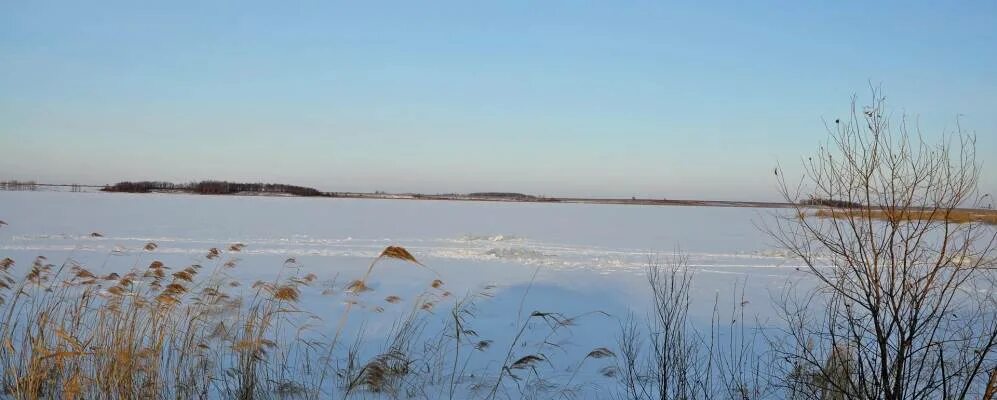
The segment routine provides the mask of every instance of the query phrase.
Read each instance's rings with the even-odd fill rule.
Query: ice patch
[[[518,241],[523,239],[516,236],[499,234],[495,235],[468,235],[461,236],[457,241],[466,242],[486,241],[493,242]]]
[[[505,259],[512,259],[524,262],[535,262],[544,260],[553,256],[551,256],[534,249],[524,248],[493,248],[486,251],[485,254],[496,258]]]

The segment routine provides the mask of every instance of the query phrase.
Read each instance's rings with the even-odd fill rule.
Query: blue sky
[[[996,2],[829,2],[825,4],[738,2],[703,5],[657,2],[209,2],[76,2],[4,1],[0,11],[0,178],[101,184],[122,180],[152,179],[182,181],[208,178],[296,183],[332,190],[451,192],[498,190],[554,195],[641,196],[684,198],[774,199],[772,168],[778,161],[790,168],[826,139],[823,122],[845,114],[852,94],[867,95],[870,82],[882,85],[894,112],[915,114],[927,136],[954,129],[959,114],[962,126],[977,133],[985,191],[997,190],[997,9]]]

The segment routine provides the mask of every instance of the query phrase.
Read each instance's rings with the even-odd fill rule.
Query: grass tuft
[[[837,219],[854,218],[869,218],[878,220],[894,222],[913,221],[923,221],[948,222],[960,224],[973,223],[981,223],[997,225],[997,211],[989,210],[976,210],[964,209],[942,210],[898,209],[881,208],[875,209],[857,209],[823,208],[816,211],[814,215],[821,218],[833,218]]]

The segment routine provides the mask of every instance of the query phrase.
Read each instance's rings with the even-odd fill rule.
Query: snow
[[[447,317],[454,300],[484,292],[491,296],[479,298],[472,328],[495,343],[468,365],[478,376],[495,375],[520,321],[532,311],[558,312],[566,316],[584,315],[573,328],[554,337],[568,360],[549,375],[570,380],[570,370],[591,348],[615,346],[621,321],[631,314],[644,315],[649,301],[645,270],[650,259],[668,260],[677,250],[686,255],[695,276],[690,317],[697,326],[708,326],[715,302],[722,308],[739,301],[742,290],[756,321],[764,324],[772,318],[772,308],[767,305],[773,294],[807,279],[755,226],[777,211],[751,208],[682,207],[494,202],[470,202],[149,194],[38,192],[0,192],[0,218],[9,224],[0,228],[0,257],[11,257],[22,267],[41,254],[53,262],[72,258],[97,273],[118,272],[154,259],[178,267],[201,261],[208,248],[243,243],[238,266],[230,272],[249,286],[252,281],[273,279],[286,259],[294,257],[302,274],[313,273],[319,277],[315,290],[302,293],[302,307],[323,319],[315,329],[328,336],[348,298],[342,289],[346,283],[361,276],[385,245],[403,246],[428,268],[392,260],[377,265],[368,284],[371,288],[348,321],[345,337],[364,329],[368,355],[380,349],[393,324],[436,279],[446,282],[434,312],[439,319]],[[574,379],[587,390],[604,390],[595,366]],[[140,251],[147,241],[159,244],[154,253]],[[400,296],[404,302],[395,305],[381,300],[390,295]]]

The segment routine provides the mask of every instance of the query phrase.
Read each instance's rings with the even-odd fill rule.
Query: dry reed
[[[425,292],[410,301],[411,308],[398,322],[386,349],[364,361],[358,352],[363,330],[352,337],[356,344],[344,353],[338,344],[352,309],[357,306],[379,314],[386,308],[364,301],[375,266],[383,259],[396,259],[429,269],[404,248],[390,245],[375,258],[362,278],[343,286],[345,307],[332,315],[339,320],[332,335],[308,333],[317,317],[298,308],[305,289],[318,280],[316,274],[300,274],[298,261],[289,257],[274,279],[257,281],[241,292],[228,292],[241,285],[228,274],[240,263],[233,255],[244,250],[242,243],[207,250],[200,263],[174,267],[161,260],[150,260],[141,268],[141,258],[154,256],[159,246],[151,241],[136,249],[135,267],[125,271],[96,273],[71,259],[57,266],[41,255],[28,265],[21,279],[14,278],[15,260],[8,258],[0,259],[0,398],[29,399],[55,398],[76,399],[99,398],[317,398],[362,392],[395,396],[424,392],[431,384],[449,391],[451,398],[462,383],[472,390],[488,386],[488,372],[465,372],[473,354],[489,352],[493,342],[470,327],[474,300],[454,301],[453,319],[438,334],[422,335],[428,320],[451,295],[440,278],[431,280]],[[490,394],[519,387],[521,379],[542,388],[541,366],[554,367],[544,354],[535,351],[512,359],[512,348]],[[536,344],[541,347],[553,332],[574,322],[555,313],[533,313],[526,319],[547,321],[550,333]],[[471,298],[488,299],[494,286],[489,285]],[[613,352],[597,349],[582,359],[601,358]],[[513,346],[527,346],[522,325]],[[403,298],[389,294],[382,299],[389,304],[402,304]],[[338,376],[339,385],[325,385],[326,375]],[[502,374],[512,378],[516,385],[501,385]],[[324,293],[332,289],[334,282],[316,289]],[[528,378],[512,371],[531,371]],[[115,255],[129,250],[116,249]]]
[[[930,221],[941,222],[945,221],[962,224],[976,222],[997,225],[997,211],[991,210],[962,209],[940,210],[896,209],[880,208],[866,209],[822,208],[814,212],[815,216],[822,218],[833,218],[837,219],[852,218],[869,218],[877,220],[897,222],[912,221]]]

